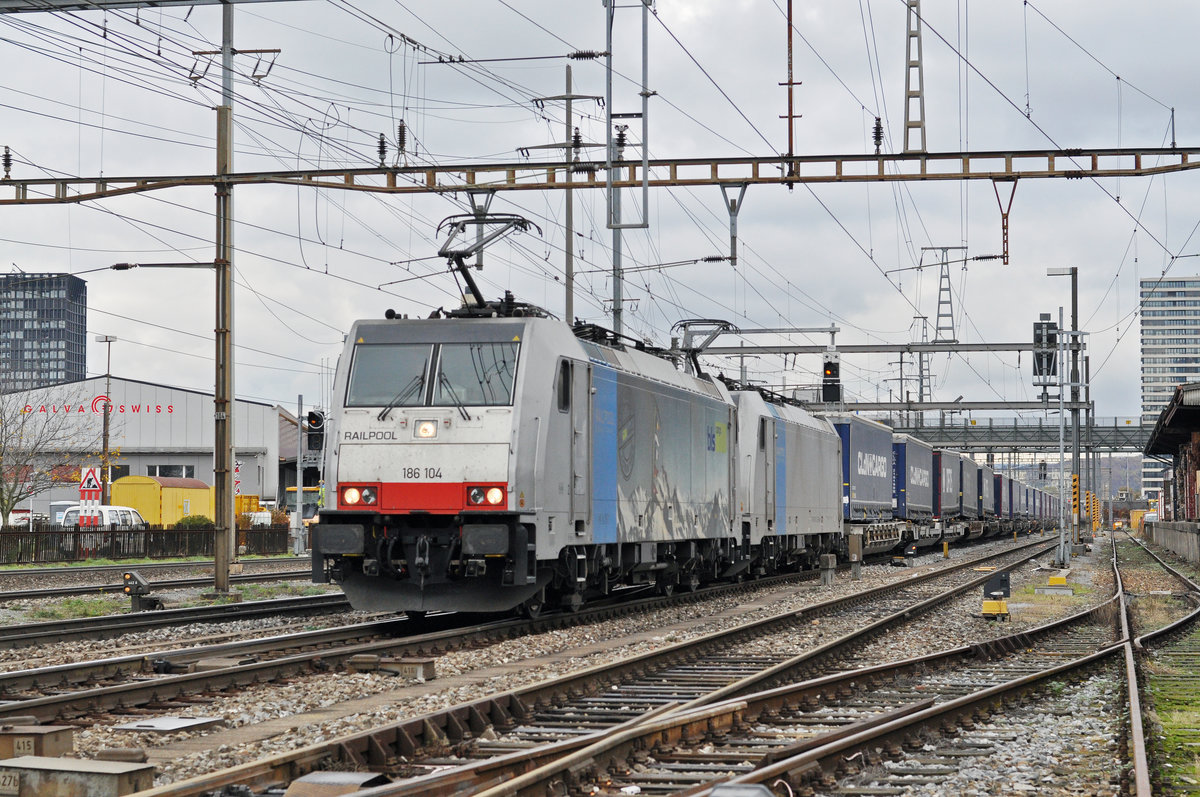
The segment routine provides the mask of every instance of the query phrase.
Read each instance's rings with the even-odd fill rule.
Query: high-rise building
[[[1200,381],[1200,277],[1165,277],[1140,280],[1141,318],[1141,384],[1143,425],[1153,425],[1174,394],[1176,386],[1182,383]],[[1163,463],[1148,459],[1143,461],[1143,495],[1156,499],[1161,488]]]
[[[86,375],[86,323],[87,291],[85,281],[71,274],[40,274],[13,273],[0,275],[0,392],[11,392],[84,379]]]

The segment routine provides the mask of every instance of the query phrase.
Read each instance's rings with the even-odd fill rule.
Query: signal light
[[[323,449],[325,416],[320,410],[313,410],[308,412],[307,417],[307,437],[308,449],[314,451],[319,451]]]
[[[821,395],[823,402],[840,402],[842,398],[842,387],[840,383],[840,357],[835,351],[827,351],[823,360],[823,371]]]
[[[139,596],[149,594],[149,584],[147,580],[136,571],[128,571],[123,573],[123,590],[124,594],[132,596]]]

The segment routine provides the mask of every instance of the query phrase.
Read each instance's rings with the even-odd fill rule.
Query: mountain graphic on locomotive
[[[905,511],[896,511],[893,439],[889,426],[855,415],[820,417],[781,397],[684,368],[681,353],[658,350],[591,325],[570,326],[512,298],[484,302],[459,253],[451,252],[475,300],[427,319],[387,318],[355,322],[338,365],[326,434],[326,481],[337,485],[312,530],[313,581],[338,583],[356,609],[420,614],[432,610],[538,613],[545,605],[573,609],[622,585],[654,584],[662,594],[704,583],[815,566],[823,553],[846,559],[963,535],[963,522],[980,514],[934,499],[933,451],[922,443],[925,475],[910,478]],[[949,451],[945,461],[973,461]]]

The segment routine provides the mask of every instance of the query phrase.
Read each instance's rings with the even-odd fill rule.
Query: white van
[[[136,509],[125,506],[102,505],[97,508],[100,515],[99,527],[106,529],[125,530],[140,530],[148,528],[148,524]],[[80,505],[71,505],[63,512],[61,527],[79,527]]]

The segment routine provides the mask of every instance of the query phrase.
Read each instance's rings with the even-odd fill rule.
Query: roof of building
[[[1147,456],[1160,456],[1176,454],[1180,445],[1190,442],[1192,433],[1200,430],[1200,382],[1192,382],[1177,386],[1174,395],[1160,414],[1144,450]]]
[[[160,487],[169,488],[209,489],[209,485],[200,479],[181,477],[163,477],[130,475],[114,481],[114,484],[121,482],[132,483],[139,482],[143,483],[150,482],[156,482]]]
[[[142,380],[120,377],[111,374],[107,379],[111,382],[120,382],[157,388],[212,398],[215,394],[211,391],[204,391]],[[82,379],[41,386],[39,388],[8,391],[0,390],[0,393],[29,393],[39,389],[64,389],[74,385],[81,385],[87,383],[97,383],[102,384],[106,381],[106,374],[99,374]],[[267,402],[238,398],[235,395],[234,400],[242,404],[254,405],[266,407],[276,407],[280,406]]]

